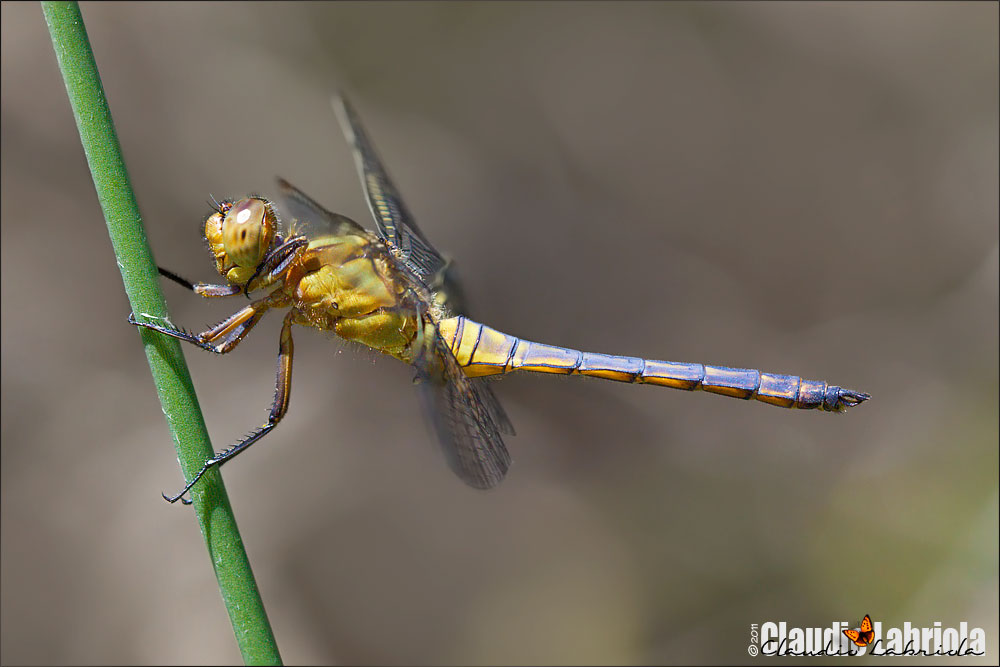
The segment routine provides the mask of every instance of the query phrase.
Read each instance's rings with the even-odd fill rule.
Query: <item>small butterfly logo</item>
[[[866,615],[862,621],[859,629],[855,629],[843,630],[844,634],[856,645],[860,647],[864,647],[870,644],[874,639],[874,633],[872,623],[869,615]]]

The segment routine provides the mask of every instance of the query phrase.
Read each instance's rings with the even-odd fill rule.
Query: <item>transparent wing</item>
[[[424,281],[429,282],[444,268],[446,262],[421,232],[379,159],[373,145],[354,110],[341,93],[333,96],[332,103],[345,135],[352,147],[357,168],[380,236],[392,247],[397,250],[413,271]]]
[[[448,258],[443,268],[429,280],[427,286],[433,295],[435,301],[450,315],[464,315],[471,318],[466,297],[456,270],[455,264]]]
[[[449,465],[461,479],[471,486],[483,489],[494,487],[505,475],[512,461],[502,439],[502,434],[513,434],[513,427],[486,381],[470,379],[465,375],[447,344],[436,335],[427,354],[415,364],[424,402]],[[465,312],[464,299],[452,267],[423,235],[379,159],[372,143],[350,103],[341,95],[334,95],[333,106],[345,135],[352,147],[356,164],[379,235],[398,255],[398,261],[405,265],[404,273],[426,305],[432,296],[449,311]]]
[[[281,199],[277,207],[282,216],[286,231],[312,238],[331,235],[338,236],[360,232],[364,235],[365,231],[359,224],[347,217],[327,210],[286,180],[277,178],[278,188]]]
[[[483,403],[497,425],[501,434],[514,436],[516,434],[513,426],[492,389],[490,381],[485,379],[475,379],[464,376],[471,383],[477,387],[480,400]]]
[[[501,481],[509,468],[511,460],[502,438],[502,434],[513,434],[513,427],[486,381],[468,378],[462,371],[456,359],[444,341],[437,337],[434,346],[434,355],[440,363],[440,373],[428,372],[427,366],[417,366],[422,397],[449,465],[462,480],[471,486],[481,489],[491,488]]]

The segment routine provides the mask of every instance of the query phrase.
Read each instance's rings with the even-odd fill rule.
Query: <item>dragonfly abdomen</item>
[[[866,394],[827,384],[823,381],[808,380],[795,376],[765,373],[752,369],[739,369],[695,363],[680,363],[586,352],[527,341],[498,331],[460,316],[446,319],[438,323],[441,335],[451,348],[466,374],[472,377],[509,373],[516,370],[560,374],[576,374],[623,382],[651,384],[685,390],[699,390],[746,400],[753,399],[781,407],[841,412],[869,398]]]

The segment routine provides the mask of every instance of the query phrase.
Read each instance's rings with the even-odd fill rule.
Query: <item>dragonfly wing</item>
[[[509,468],[511,460],[502,438],[503,433],[513,434],[512,426],[490,387],[483,381],[469,378],[463,373],[450,349],[438,338],[436,354],[442,365],[440,374],[429,374],[418,369],[422,396],[449,465],[462,480],[474,488],[485,489],[493,487],[501,481]]]
[[[505,475],[512,461],[502,439],[503,433],[513,434],[511,424],[490,387],[481,380],[473,380],[465,375],[447,344],[435,335],[422,359],[415,364],[425,403],[448,463],[463,481],[474,487],[484,489],[494,487]],[[425,306],[435,299],[447,309],[464,309],[464,300],[452,268],[422,233],[378,157],[373,145],[351,105],[342,95],[334,95],[332,107],[353,150],[355,161],[379,235],[396,254],[402,271]]]
[[[468,309],[466,298],[456,271],[455,264],[450,259],[446,259],[446,263],[440,272],[426,282],[426,286],[432,295],[435,302],[442,307],[449,316],[458,315],[463,315],[467,317],[472,317]]]
[[[515,435],[515,431],[512,424],[490,385],[488,380],[475,380],[470,378],[469,381],[478,386],[481,401],[484,403],[497,426],[500,433],[507,435]]]
[[[373,145],[350,104],[342,94],[333,96],[333,106],[344,133],[352,147],[357,168],[380,236],[400,253],[410,267],[424,280],[430,282],[444,267],[446,262],[421,232],[379,159]]]
[[[281,203],[278,208],[285,218],[283,222],[294,229],[298,233],[310,238],[327,235],[340,236],[351,234],[364,233],[364,229],[356,222],[345,216],[328,211],[300,190],[282,178],[277,178],[278,190],[281,197]]]

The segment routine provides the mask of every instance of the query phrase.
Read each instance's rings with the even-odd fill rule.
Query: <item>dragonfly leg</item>
[[[162,267],[158,267],[159,272],[163,277],[167,278],[184,287],[206,298],[232,296],[241,293],[242,289],[240,286],[231,284],[221,285],[215,285],[203,283],[194,284],[180,276]]]
[[[255,280],[262,276],[262,287],[271,284],[287,269],[291,262],[298,258],[308,245],[308,240],[302,237],[296,237],[279,245],[265,256],[258,266],[255,272],[243,287],[244,294],[249,298],[249,292],[257,288],[252,286]]]
[[[195,345],[203,349],[223,355],[235,348],[270,308],[283,305],[286,297],[279,295],[275,297],[270,296],[252,303],[204,332],[193,334],[185,330],[150,322],[141,322],[136,319],[134,313],[130,313],[128,320],[131,324],[151,329],[161,333]]]
[[[296,312],[292,310],[285,317],[280,336],[278,362],[274,400],[266,423],[255,430],[238,443],[208,459],[200,470],[181,492],[173,496],[162,494],[165,500],[172,503],[180,500],[209,469],[220,466],[246,450],[275,427],[286,414],[289,403],[292,371],[293,343],[291,329]],[[186,505],[192,501],[181,500]]]

